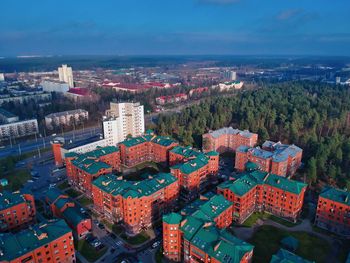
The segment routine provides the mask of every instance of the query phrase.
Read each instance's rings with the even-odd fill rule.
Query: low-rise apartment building
[[[55,127],[60,127],[61,125],[66,126],[71,126],[77,123],[83,122],[89,119],[89,114],[86,110],[78,109],[77,110],[73,110],[54,113],[45,116],[45,124],[48,129],[52,129]]]
[[[350,237],[350,192],[347,191],[329,187],[328,187],[323,190],[319,196],[315,220],[315,225],[319,227],[335,233],[346,237]]]
[[[149,177],[139,182],[127,181],[110,174],[98,177],[93,183],[92,192],[94,207],[97,211],[101,213],[110,221],[116,223],[121,222],[125,228],[128,234],[133,235],[140,233],[144,229],[148,228],[165,213],[172,211],[176,206],[179,193],[179,184],[177,179],[169,173],[160,173]]]
[[[51,262],[56,263],[67,262],[76,263],[74,244],[73,243],[73,238],[71,230],[63,220],[57,220],[44,223],[33,226],[27,229],[14,234],[10,233],[6,233],[0,234],[0,263],[7,263],[38,262]]]
[[[277,142],[266,141],[262,146],[262,148],[258,147],[253,148],[246,146],[241,146],[237,148],[236,153],[235,164],[235,168],[239,171],[244,171],[247,163],[249,162],[254,163],[258,166],[260,170],[272,173],[280,176],[289,177],[294,175],[296,171],[301,165],[302,153],[302,149],[294,145],[288,145]]]
[[[23,137],[33,135],[37,133],[38,133],[39,129],[38,128],[38,123],[36,119],[31,119],[29,120],[25,120],[16,122],[6,123],[7,124],[0,125],[0,140],[4,139],[15,138]]]
[[[163,216],[163,253],[166,258],[172,261],[179,262],[201,262],[206,263],[213,262],[217,263],[221,262],[242,263],[246,263],[251,262],[253,254],[253,246],[235,237],[223,228],[226,227],[232,223],[232,203],[228,201],[221,195],[215,195],[213,196],[204,196],[188,206],[179,213],[171,213]]]
[[[227,152],[235,152],[238,147],[241,146],[254,147],[257,143],[258,138],[258,134],[250,132],[246,130],[242,131],[237,129],[233,129],[232,127],[225,127],[214,131],[210,131],[202,136],[203,142],[203,151],[207,152],[210,151],[216,151],[220,153]]]
[[[121,160],[122,164],[128,167],[131,167],[146,161],[152,161],[158,163],[168,163],[169,155],[169,151],[179,143],[169,137],[161,136],[157,136],[153,134],[154,133],[150,131],[142,136],[129,138],[119,144],[120,150]]]
[[[105,147],[98,147],[93,151],[82,154],[73,153],[67,153],[65,158],[68,182],[75,187],[89,196],[91,196],[92,185],[92,181],[101,175],[106,174],[112,173],[112,171],[120,171],[120,153],[118,148],[114,146],[107,146]]]
[[[92,231],[92,227],[91,218],[89,218],[84,214],[80,210],[76,205],[73,200],[72,200],[66,195],[61,192],[55,188],[50,188],[46,194],[46,198],[45,199],[50,208],[51,212],[54,217],[64,219],[68,226],[73,230],[73,234],[76,239],[82,239]]]
[[[228,200],[233,202],[233,220],[238,223],[243,223],[254,211],[267,212],[279,217],[281,217],[291,221],[296,221],[301,212],[307,185],[301,182],[265,172],[256,170],[256,171],[247,172],[239,175],[235,180],[227,181],[217,186],[217,192],[223,195]]]
[[[15,192],[11,193],[7,191],[0,192],[0,232],[10,231],[13,230],[17,230],[27,226],[35,221],[36,211],[35,206],[34,199],[33,195],[27,193]]]
[[[171,173],[179,180],[181,188],[181,197],[186,200],[192,200],[198,197],[201,192],[211,183],[216,182],[219,165],[219,154],[213,151],[205,154],[195,151],[187,147],[177,146],[170,150],[169,157],[170,161],[169,161],[172,165],[170,168]]]

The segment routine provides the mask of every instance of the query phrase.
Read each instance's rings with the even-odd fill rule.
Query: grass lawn
[[[265,220],[269,219],[276,222],[280,224],[288,227],[292,227],[297,225],[301,223],[301,221],[300,220],[295,223],[289,221],[278,217],[271,214],[260,212],[255,212],[240,226],[247,227],[251,227],[255,225],[258,219]]]
[[[105,247],[98,251],[93,247],[85,240],[81,240],[77,241],[74,241],[75,249],[83,255],[85,259],[89,261],[90,262],[94,262],[104,255],[106,253],[107,249],[107,247]]]
[[[31,179],[31,175],[28,169],[21,169],[19,170],[14,170],[7,174],[3,175],[0,176],[0,178],[6,178],[8,181],[8,185],[4,187],[0,187],[4,189],[4,190],[15,191],[19,190],[27,181],[27,180]]]
[[[265,262],[270,262],[272,255],[278,251],[280,247],[280,240],[287,236],[292,236],[299,240],[299,247],[295,253],[300,256],[308,260],[320,262],[320,263],[325,262],[327,254],[330,250],[330,246],[327,241],[311,235],[305,232],[290,232],[271,226],[261,226],[255,233],[251,239],[248,242],[255,246],[254,250],[253,259],[254,262],[264,263]]]
[[[75,198],[81,195],[81,194],[80,192],[75,190],[71,188],[65,191],[67,195],[71,197],[71,198]]]
[[[113,224],[104,219],[103,218],[102,222],[105,226],[111,230],[114,234],[119,235],[124,231],[124,228],[121,226],[117,224]]]
[[[83,206],[87,206],[93,204],[93,203],[92,199],[88,198],[84,196],[80,198],[79,197],[78,202]]]
[[[59,190],[64,190],[68,188],[69,186],[70,188],[70,186],[66,180],[65,182],[64,182],[57,186],[57,188],[61,189]]]
[[[123,233],[119,236],[128,243],[132,245],[138,245],[143,243],[150,239],[150,238],[145,232],[141,232],[141,233],[135,236],[129,236],[124,233]]]

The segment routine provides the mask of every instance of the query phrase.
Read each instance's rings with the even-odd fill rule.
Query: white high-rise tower
[[[110,102],[110,109],[106,111],[106,116],[103,121],[103,130],[105,139],[109,138],[114,145],[126,139],[129,134],[133,137],[139,136],[143,134],[145,130],[144,119],[144,107],[138,103],[118,103]]]
[[[72,68],[67,66],[68,65],[63,64],[61,68],[60,66],[58,69],[59,76],[59,80],[64,82],[67,83],[68,83],[69,87],[72,88],[74,87],[73,76]]]

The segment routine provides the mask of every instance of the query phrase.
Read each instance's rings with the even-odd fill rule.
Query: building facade
[[[49,262],[58,263],[65,262],[74,263],[76,262],[74,245],[73,242],[73,238],[71,230],[63,220],[58,220],[56,221],[52,221],[34,226],[15,234],[10,233],[0,234],[0,262],[5,263],[41,262]]]
[[[307,260],[287,250],[283,249],[279,249],[277,253],[273,255],[271,260],[270,263],[284,263],[289,262],[306,263],[315,263],[315,262]]]
[[[167,104],[176,103],[188,100],[188,95],[184,93],[180,93],[178,94],[166,96],[161,96],[156,98],[155,100],[157,105],[163,105]]]
[[[38,123],[36,119],[29,119],[31,120],[26,120],[15,122],[0,125],[0,139],[16,138],[28,136],[36,134],[39,132],[38,125]]]
[[[179,144],[179,143],[169,137],[161,136],[157,136],[152,133],[154,132],[148,131],[145,135],[137,137],[129,138],[119,144],[121,159],[122,164],[128,167],[131,167],[146,161],[152,161],[158,163],[168,163],[169,157],[169,150],[170,150]]]
[[[0,192],[0,232],[4,232],[13,230],[17,230],[27,226],[33,223],[36,219],[36,211],[35,206],[34,199],[33,195],[27,193],[15,192],[11,193],[7,191]]]
[[[288,145],[277,142],[266,141],[262,146],[262,148],[258,147],[253,148],[246,146],[241,146],[237,148],[236,153],[235,164],[235,168],[239,171],[244,171],[247,163],[249,162],[254,163],[258,166],[260,170],[272,173],[280,176],[289,177],[294,175],[296,171],[301,165],[302,153],[302,149],[294,145]]]
[[[106,111],[106,116],[105,121],[109,121],[114,120],[116,124],[114,126],[110,126],[112,129],[113,127],[117,130],[111,132],[117,134],[115,138],[117,143],[124,140],[129,136],[135,137],[140,136],[145,132],[144,115],[144,107],[138,103],[118,103],[110,102],[110,109]],[[105,138],[109,136],[104,129],[104,131]]]
[[[13,114],[12,113],[1,108],[0,109],[0,121],[3,123],[10,123],[17,122],[19,121],[19,117]]]
[[[215,183],[217,180],[217,175],[219,167],[219,154],[213,151],[205,154],[196,151],[188,147],[176,146],[169,153],[169,162],[171,166],[170,169],[171,173],[179,180],[181,188],[181,198],[187,201],[192,200],[198,197],[201,192],[211,183]]]
[[[89,114],[86,110],[78,109],[76,110],[66,111],[62,112],[52,113],[50,114],[45,116],[45,124],[48,129],[52,129],[55,127],[60,127],[61,125],[68,126],[72,126],[76,123],[84,122],[84,121],[88,120],[89,116]]]
[[[46,194],[46,199],[45,197],[46,202],[49,206],[53,216],[57,218],[65,219],[64,220],[73,231],[73,234],[76,239],[82,239],[92,231],[92,225],[91,218],[89,218],[82,213],[76,205],[73,200],[72,200],[66,195],[65,195],[56,188],[50,188]]]
[[[319,227],[343,236],[350,238],[350,193],[346,191],[334,188],[327,187],[323,190],[319,196],[315,220],[315,225]]]
[[[47,80],[43,80],[40,84],[45,92],[51,92],[64,93],[68,92],[69,88],[69,84],[63,81]]]
[[[70,88],[73,88],[74,86],[73,73],[72,68],[67,66],[68,65],[63,64],[62,66],[58,68],[59,80],[68,84]]]
[[[217,192],[223,195],[228,200],[233,202],[233,220],[241,225],[253,212],[267,212],[279,217],[281,217],[291,221],[296,221],[300,214],[302,209],[305,193],[307,185],[301,182],[292,180],[276,175],[256,170],[241,174],[234,180],[224,182],[217,187]]]
[[[179,193],[179,186],[178,181],[175,177],[168,173],[160,173],[149,177],[139,182],[126,181],[113,175],[104,175],[97,178],[93,183],[92,193],[95,210],[102,214],[110,221],[116,223],[121,222],[129,235],[135,235],[148,228],[165,213],[169,212],[176,207]]]
[[[163,253],[166,258],[172,261],[179,262],[201,262],[205,263],[214,262],[218,263],[221,262],[241,263],[251,262],[253,254],[253,246],[235,237],[224,229],[232,223],[232,203],[228,201],[221,195],[215,195],[213,196],[204,196],[188,206],[179,213],[171,213],[163,216]]]
[[[207,152],[208,151],[216,151],[220,153],[231,151],[231,152],[235,152],[238,147],[241,146],[254,147],[257,143],[258,138],[258,134],[250,132],[246,130],[242,131],[237,129],[233,129],[232,127],[226,127],[213,131],[208,132],[210,133],[203,134],[202,138],[203,140],[203,151]]]
[[[82,154],[78,154],[73,152],[66,154],[65,159],[68,182],[76,188],[83,192],[89,196],[91,196],[92,190],[92,181],[102,175],[112,173],[112,171],[120,171],[120,153],[118,148],[114,146],[107,146],[105,147],[99,147],[93,151]]]

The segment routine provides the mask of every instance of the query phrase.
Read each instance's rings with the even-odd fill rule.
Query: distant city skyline
[[[95,1],[74,1],[62,0],[58,2],[41,0],[33,1],[15,0],[2,2],[0,25],[0,57],[42,55],[204,55],[208,54],[219,55],[229,54],[238,55],[350,55],[350,17],[348,13],[350,6],[349,0],[339,0],[331,2],[327,0],[304,0],[300,1],[290,0],[189,0],[167,1],[162,0],[142,1],[119,1],[107,0],[99,2]]]

